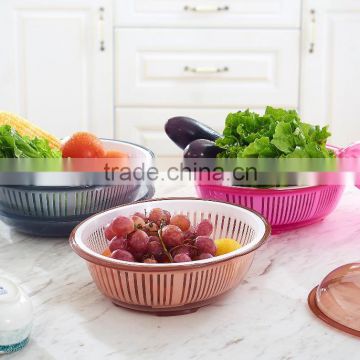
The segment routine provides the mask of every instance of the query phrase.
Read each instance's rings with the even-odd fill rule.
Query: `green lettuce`
[[[224,150],[217,157],[224,158],[331,158],[335,157],[334,151],[326,149],[326,141],[331,135],[326,125],[325,127],[315,126],[301,122],[300,118],[296,111],[267,107],[264,115],[260,115],[248,110],[235,113],[230,113],[226,118],[223,136],[216,141],[216,145]]]
[[[11,126],[7,125],[2,125],[4,126],[0,126],[0,158],[61,158],[62,155],[60,150],[56,149],[52,149],[46,139],[36,138],[31,139],[27,136],[22,136],[15,130]]]

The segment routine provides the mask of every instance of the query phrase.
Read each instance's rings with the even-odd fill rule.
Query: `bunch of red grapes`
[[[217,248],[212,238],[210,237],[213,231],[213,226],[209,220],[203,220],[194,227],[187,216],[180,214],[171,216],[169,212],[160,208],[153,208],[148,216],[138,212],[129,217],[121,216],[114,219],[105,229],[105,236],[109,241],[109,248],[112,258],[120,260],[132,262],[153,263],[176,263],[187,262],[211,258],[215,256]]]

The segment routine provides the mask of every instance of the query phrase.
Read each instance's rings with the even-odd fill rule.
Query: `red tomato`
[[[106,162],[110,168],[118,167],[119,169],[124,168],[129,166],[129,157],[127,153],[115,150],[110,150],[106,152],[105,157],[107,159]]]
[[[110,150],[106,152],[105,157],[108,158],[128,158],[128,154],[127,153],[115,150]]]
[[[78,132],[73,135],[62,147],[62,154],[63,158],[101,158],[105,156],[105,151],[101,142],[95,135],[85,132]]]

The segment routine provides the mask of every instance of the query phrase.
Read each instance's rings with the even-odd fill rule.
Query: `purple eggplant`
[[[221,135],[211,128],[202,123],[195,120],[191,118],[178,116],[179,117],[174,117],[168,120],[165,125],[165,131],[169,138],[178,146],[182,149],[185,149],[189,144],[195,140],[203,139],[205,140],[214,141],[220,137]]]
[[[214,142],[206,139],[198,139],[193,141],[185,148],[184,153],[184,158],[216,158],[218,154],[222,151],[222,149],[216,146]]]
[[[193,141],[185,148],[184,153],[184,166],[192,171],[198,171],[199,167],[203,168],[214,169],[216,161],[217,154],[223,150],[216,146],[214,142],[206,139],[198,139]]]

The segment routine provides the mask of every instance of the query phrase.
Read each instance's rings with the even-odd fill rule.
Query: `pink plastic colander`
[[[272,233],[277,233],[305,226],[320,221],[334,210],[338,203],[344,190],[344,185],[324,185],[303,187],[287,189],[261,189],[245,187],[225,186],[207,182],[197,181],[196,186],[197,193],[200,198],[224,201],[250,208],[258,212],[264,216],[272,226]],[[356,157],[360,155],[360,151],[354,151],[360,149],[359,144],[355,144],[344,149],[328,146],[337,152],[338,157]]]
[[[249,270],[256,251],[268,238],[270,234],[270,227],[263,218],[251,210],[224,203],[190,198],[169,198],[148,200],[120,206],[93,216],[81,223],[71,234],[70,243],[74,251],[81,257],[86,260],[91,275],[99,290],[115,304],[126,308],[168,315],[184,314],[193,311],[216,300],[239,284]],[[181,213],[186,214],[191,220],[194,225],[203,219],[209,219],[214,225],[213,238],[217,239],[231,237],[240,244],[240,248],[226,254],[203,260],[181,263],[163,263],[151,264],[130,262],[113,259],[102,255],[103,251],[109,246],[104,234],[104,227],[118,215],[129,216],[137,212],[149,212],[156,206],[168,211],[173,215]]]
[[[247,188],[197,184],[196,189],[199,197],[206,199],[220,200],[250,208],[262,214],[272,226],[272,233],[277,233],[308,225],[318,221],[322,219],[335,209],[342,194],[344,187],[340,185],[329,186],[325,185],[286,190]]]

